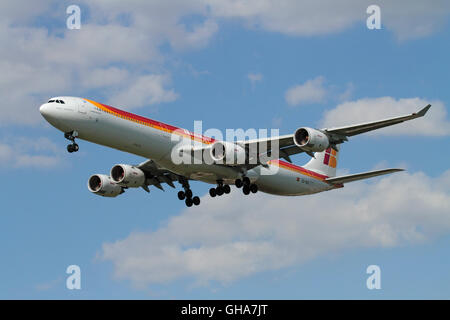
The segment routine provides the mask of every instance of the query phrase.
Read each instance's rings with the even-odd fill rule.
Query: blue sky
[[[449,255],[450,237],[449,104],[450,67],[448,63],[450,32],[448,3],[416,1],[380,2],[382,30],[367,30],[365,21],[367,4],[360,1],[325,1],[321,6],[299,1],[272,2],[172,1],[135,2],[126,6],[119,1],[79,1],[83,22],[80,30],[66,30],[66,7],[74,2],[43,1],[25,6],[21,1],[3,1],[0,12],[0,63],[4,71],[0,79],[0,160],[2,207],[0,218],[0,298],[77,299],[105,298],[190,299],[260,298],[265,299],[352,298],[450,298]],[[434,104],[427,117],[392,130],[355,137],[343,146],[338,165],[341,173],[355,173],[383,167],[405,167],[406,173],[350,184],[343,189],[307,197],[286,198],[258,194],[248,198],[233,189],[229,196],[211,200],[207,195],[208,185],[192,183],[193,191],[203,198],[201,206],[188,209],[176,198],[176,190],[130,190],[115,199],[104,199],[88,193],[86,182],[92,173],[107,173],[115,163],[141,163],[141,158],[80,141],[80,153],[67,154],[65,138],[40,117],[37,107],[49,97],[59,95],[83,96],[178,126],[193,130],[193,120],[203,120],[203,128],[279,128],[281,134],[291,133],[300,126],[322,127],[371,120],[415,111],[429,103]],[[80,265],[83,289],[71,291],[65,287],[67,265]],[[366,289],[366,267],[373,264],[381,266],[382,290]],[[306,154],[293,158],[298,165],[308,161]]]

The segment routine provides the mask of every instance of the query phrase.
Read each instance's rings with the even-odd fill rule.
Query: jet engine
[[[88,187],[89,191],[97,195],[105,197],[116,197],[120,194],[124,192],[122,187],[117,184],[107,175],[95,174],[90,177],[88,181]]]
[[[144,186],[146,178],[144,172],[140,169],[134,166],[124,164],[120,164],[114,166],[111,170],[111,177],[114,182],[123,187],[136,188]]]
[[[327,135],[322,132],[318,130],[306,127],[304,127],[296,130],[293,138],[296,145],[306,151],[311,152],[321,152],[327,149],[330,145],[329,139]]]
[[[216,162],[224,163],[229,165],[233,165],[244,164],[246,160],[246,152],[244,148],[236,144],[231,142],[221,141],[216,141],[210,148],[210,155],[212,159]]]

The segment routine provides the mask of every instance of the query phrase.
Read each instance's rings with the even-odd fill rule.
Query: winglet
[[[417,117],[421,117],[425,115],[430,108],[431,106],[431,104],[428,104],[427,106],[422,109],[418,112],[416,113]]]

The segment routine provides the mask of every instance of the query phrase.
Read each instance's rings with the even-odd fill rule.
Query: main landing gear
[[[75,138],[78,137],[78,133],[75,131],[73,131],[71,132],[64,133],[64,137],[72,142],[72,143],[67,146],[67,151],[70,153],[77,152],[79,149],[79,147],[77,143],[76,145]]]
[[[188,182],[184,183],[183,184],[184,191],[180,191],[178,192],[178,196],[179,200],[185,200],[185,203],[187,207],[192,207],[190,206],[194,205],[198,206],[200,203],[200,198],[197,196],[193,196],[192,190],[190,188]]]
[[[231,191],[231,189],[229,185],[224,185],[222,180],[218,180],[220,181],[217,181],[218,185],[216,188],[211,188],[209,191],[210,196],[213,197],[217,196],[221,196],[224,194],[229,194]]]
[[[248,195],[251,193],[255,193],[258,191],[258,187],[256,184],[252,183],[248,177],[243,177],[243,179],[237,179],[235,180],[235,184],[238,189],[242,187],[244,195]]]

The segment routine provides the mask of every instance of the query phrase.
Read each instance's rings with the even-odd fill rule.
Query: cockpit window
[[[62,100],[56,99],[52,99],[47,102],[49,103],[55,103],[64,104],[66,103]]]

